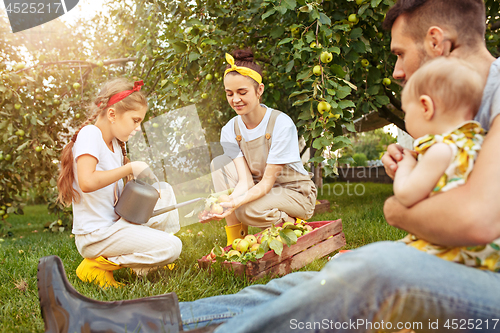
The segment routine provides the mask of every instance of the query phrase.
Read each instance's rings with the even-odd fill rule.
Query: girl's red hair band
[[[134,92],[141,90],[141,87],[144,85],[143,80],[139,80],[141,81],[136,81],[134,82],[134,86],[132,90],[129,90],[123,91],[112,96],[109,100],[106,106],[106,108],[122,100]],[[100,106],[101,102],[97,105]]]

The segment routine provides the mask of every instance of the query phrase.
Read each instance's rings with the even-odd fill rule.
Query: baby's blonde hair
[[[463,60],[452,57],[438,57],[426,63],[416,71],[410,78],[404,88],[402,94],[411,94],[410,96],[417,98],[423,95],[428,95],[433,100],[437,112],[452,112],[467,105],[473,119],[481,104],[484,85],[483,78],[470,64]]]

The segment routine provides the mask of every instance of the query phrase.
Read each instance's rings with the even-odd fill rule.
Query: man
[[[345,254],[331,261],[320,272],[296,272],[266,284],[248,287],[233,295],[218,296],[179,304],[185,330],[214,323],[224,323],[215,328],[215,332],[286,332],[290,331],[339,332],[395,331],[410,329],[420,332],[432,332],[478,330],[485,332],[500,331],[500,274],[476,269],[443,260],[400,243],[378,242]],[[409,209],[405,209],[393,198],[388,199],[384,208],[389,223],[424,238],[441,244],[453,246],[483,244],[500,237],[500,207],[491,202],[500,196],[500,170],[498,166],[500,155],[495,150],[496,142],[500,142],[500,122],[493,116],[500,112],[500,65],[487,51],[484,44],[484,5],[482,0],[400,0],[387,14],[385,26],[391,28],[392,38],[391,48],[398,57],[393,77],[405,81],[425,60],[443,55],[459,57],[468,61],[479,70],[484,79],[485,87],[482,108],[479,116],[483,125],[491,125],[475,169],[467,185],[424,201]],[[390,175],[394,175],[401,152],[398,146],[391,146],[383,161]],[[42,305],[42,312],[51,313],[50,305]],[[42,283],[40,293],[46,287]]]

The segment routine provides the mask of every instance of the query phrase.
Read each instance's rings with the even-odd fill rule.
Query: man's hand
[[[398,162],[400,162],[403,158],[403,147],[398,144],[389,145],[387,150],[384,154],[381,160],[384,166],[387,175],[393,179],[397,170],[398,166]]]

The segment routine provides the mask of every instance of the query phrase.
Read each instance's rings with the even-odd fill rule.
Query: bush
[[[365,154],[363,153],[357,153],[352,156],[352,157],[354,160],[354,166],[367,166],[367,158]]]

